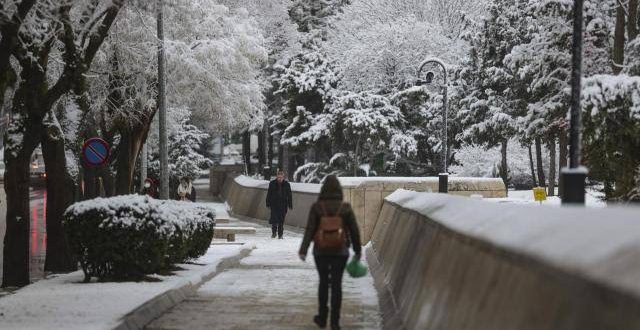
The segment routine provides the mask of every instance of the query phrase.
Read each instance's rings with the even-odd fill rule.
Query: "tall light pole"
[[[157,27],[158,49],[158,96],[159,118],[159,139],[160,144],[159,148],[160,156],[160,199],[169,199],[169,185],[167,136],[166,113],[165,75],[165,60],[164,37],[163,14],[163,0],[157,0]]]
[[[584,205],[585,201],[585,182],[588,171],[581,164],[581,93],[582,64],[583,24],[583,0],[574,0],[573,44],[573,66],[571,82],[572,86],[571,99],[570,124],[570,167],[562,170],[562,178],[564,187],[563,191],[562,200],[562,204]]]
[[[425,66],[429,64],[437,64],[442,68],[444,80],[443,101],[443,121],[442,142],[443,146],[441,151],[442,163],[442,171],[439,175],[439,193],[448,193],[448,168],[447,164],[448,150],[448,139],[447,135],[448,129],[448,75],[446,66],[442,60],[435,58],[429,58],[422,62],[418,70],[418,75],[422,72]],[[426,85],[431,83],[434,77],[433,72],[427,72],[425,81]]]

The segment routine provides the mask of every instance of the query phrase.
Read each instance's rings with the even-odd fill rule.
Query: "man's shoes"
[[[313,319],[314,323],[320,328],[325,328],[326,326],[326,319],[323,320],[319,315],[315,315]]]
[[[278,239],[283,239],[283,236],[279,236]]]
[[[276,233],[272,234],[271,238],[274,239],[276,238],[276,234],[274,234]]]
[[[331,330],[339,330],[341,329],[339,325],[332,325],[331,328]]]

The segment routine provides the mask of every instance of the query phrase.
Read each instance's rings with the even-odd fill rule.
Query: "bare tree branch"
[[[89,66],[103,42],[108,35],[110,27],[114,22],[120,10],[124,4],[124,0],[113,0],[113,4],[107,11],[107,13],[102,21],[101,25],[98,28],[90,37],[89,43],[84,52],[84,65]]]

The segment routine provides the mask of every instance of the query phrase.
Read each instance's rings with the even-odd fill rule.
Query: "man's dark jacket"
[[[278,183],[277,180],[272,180],[269,185],[266,201],[266,205],[271,211],[271,215],[269,221],[270,224],[284,223],[285,217],[288,209],[292,209],[293,205],[291,187],[288,181],[283,180],[282,183]]]

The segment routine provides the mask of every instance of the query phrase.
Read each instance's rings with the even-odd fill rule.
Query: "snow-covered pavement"
[[[127,328],[133,311],[158,309],[148,303],[182,288],[200,285],[205,280],[216,274],[197,291],[196,295],[188,298],[147,326],[148,329],[313,329],[312,318],[316,311],[317,277],[311,255],[306,263],[298,260],[297,253],[302,235],[291,230],[285,231],[285,240],[271,239],[270,228],[257,223],[232,220],[224,226],[254,226],[258,230],[256,235],[237,235],[236,242],[228,243],[224,240],[215,239],[207,254],[192,264],[178,265],[183,269],[172,276],[154,275],[160,282],[82,283],[83,275],[81,271],[49,278],[23,288],[13,294],[0,298],[0,329],[102,329]],[[378,300],[371,276],[359,279],[351,279],[345,274],[343,289],[343,325],[345,329],[378,329],[381,323],[378,310]],[[229,218],[224,204],[213,204],[216,209],[218,218]],[[251,252],[239,261],[220,264],[224,260],[240,256],[242,250]],[[173,297],[166,298],[173,301]]]
[[[257,235],[237,235],[236,240],[255,247],[248,256],[219,274],[200,288],[196,295],[187,299],[169,312],[146,327],[150,330],[185,329],[313,329],[317,328],[312,322],[312,317],[316,314],[318,277],[313,262],[313,258],[310,254],[306,262],[299,261],[297,253],[302,238],[300,234],[287,229],[283,240],[271,239],[271,229],[261,224],[232,220],[232,225],[257,227]],[[342,322],[343,329],[379,329],[381,322],[378,309],[378,300],[371,275],[360,279],[354,279],[345,274],[343,285],[343,299]]]
[[[238,255],[242,246],[236,245],[213,245],[206,254],[193,264],[178,265],[185,270],[176,272],[174,276],[153,276],[162,280],[157,282],[84,283],[81,271],[42,280],[19,290],[14,294],[0,298],[0,329],[6,330],[11,329],[63,329],[67,330],[112,329],[121,324],[124,317],[131,312],[161,294],[191,284],[197,284],[216,271],[217,266],[223,259]]]

